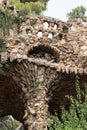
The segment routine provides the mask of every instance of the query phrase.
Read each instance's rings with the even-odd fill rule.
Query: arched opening
[[[37,36],[40,38],[43,36],[42,30],[41,32],[39,29]]]
[[[31,36],[32,35],[32,31],[30,29],[26,29],[26,32],[28,36]]]
[[[48,36],[49,39],[53,39],[53,33],[49,33]]]
[[[29,58],[35,58],[44,59],[48,61],[54,62],[58,62],[59,60],[59,55],[57,49],[53,48],[48,45],[37,45],[39,46],[34,46],[33,48],[29,50],[28,55]]]
[[[59,26],[57,25],[59,24],[54,24],[54,28],[52,29],[57,30]]]
[[[43,28],[46,29],[50,28],[49,27],[49,24],[46,20],[43,24]]]
[[[48,85],[50,86],[48,91],[47,96],[51,98],[48,99],[50,99],[48,104],[49,108],[49,114],[50,112],[53,116],[55,114],[55,110],[56,111],[59,117],[60,119],[61,117],[61,107],[64,106],[66,110],[67,109],[68,110],[70,105],[70,101],[66,96],[66,95],[70,95],[68,96],[73,95],[71,96],[76,97],[77,93],[76,92],[76,75],[74,74],[65,74],[67,73],[59,74],[61,73],[57,74],[60,76],[58,77]],[[85,75],[79,75],[79,80],[80,86],[79,86],[82,92],[83,90],[84,92],[85,86],[86,82],[87,84],[87,76]],[[59,81],[57,79],[60,77],[61,77]]]
[[[48,91],[48,96],[52,95],[51,96],[49,103],[49,112],[52,114],[56,113],[55,112],[55,110],[58,114],[59,116],[60,112],[61,106],[65,105],[63,106],[68,107],[69,103],[69,101],[65,96],[69,94],[70,95],[76,94],[75,93],[75,85],[74,80],[75,82],[75,76],[74,75],[72,76],[68,75],[64,73],[65,74],[59,74],[59,77],[58,76],[57,79],[53,79],[56,81],[51,82],[50,85],[50,89]],[[59,78],[60,77],[61,77],[60,80],[56,80]]]

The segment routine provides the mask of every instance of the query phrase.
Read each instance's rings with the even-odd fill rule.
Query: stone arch
[[[28,57],[37,58],[44,59],[48,61],[52,61],[53,59],[53,62],[58,62],[59,60],[59,54],[58,50],[54,47],[52,47],[48,45],[44,44],[46,45],[42,45],[40,44],[36,46],[33,46],[28,52]]]

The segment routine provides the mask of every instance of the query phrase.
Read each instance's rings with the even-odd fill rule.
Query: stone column
[[[25,116],[25,123],[24,121],[25,126],[27,126],[26,130],[47,130],[47,122],[46,118],[48,111],[48,106],[46,97],[47,89],[45,86],[44,81],[45,83],[44,74],[45,68],[43,67],[39,67],[37,68],[36,77],[36,81],[35,85],[36,84],[31,93],[31,96],[29,91],[29,94],[30,100],[27,101],[26,106],[27,120]]]
[[[23,63],[19,63],[15,65],[14,65],[13,69],[14,67],[15,72],[13,72],[13,78],[16,82],[20,86],[22,93],[20,96],[21,99],[23,100],[25,109],[25,114],[23,118],[23,119],[25,130],[47,130],[47,119],[46,119],[48,111],[48,101],[46,96],[48,88],[47,90],[46,85],[46,83],[45,68],[44,66],[40,67],[37,65],[30,63],[27,61],[23,61]]]
[[[33,63],[31,63],[26,60],[24,61],[19,63],[13,64],[14,65],[9,68],[13,67],[12,68],[13,72],[13,78],[16,82],[20,88],[21,89],[21,93],[20,96],[21,100],[23,100],[24,105],[25,109],[25,113],[23,117],[23,119],[25,130],[47,130],[47,125],[48,125],[47,121],[48,107],[48,102],[51,96],[50,94],[51,92],[50,84],[54,84],[54,82],[52,82],[57,76],[56,71],[53,69],[48,67],[36,65]],[[59,80],[58,77],[57,80]],[[49,94],[48,92],[49,90]]]

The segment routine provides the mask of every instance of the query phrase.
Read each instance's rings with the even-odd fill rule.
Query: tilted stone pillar
[[[44,73],[45,69],[44,71],[45,68],[44,67],[40,68],[42,67],[39,68],[38,66],[38,69],[36,73],[37,73],[36,83],[35,87],[36,85],[36,88],[33,88],[33,93],[30,95],[29,96],[31,99],[27,101],[26,106],[27,111],[26,111],[28,115],[26,119],[25,120],[24,124],[27,125],[27,129],[30,130],[47,130],[47,123],[46,116],[48,112],[48,106],[46,97],[47,89],[45,86],[44,81]]]
[[[24,63],[18,63],[20,64],[13,65],[13,67],[15,71],[13,74],[13,79],[18,83],[21,88],[22,92],[22,94],[20,98],[23,98],[24,103],[25,107],[25,114],[23,118],[24,122],[25,129],[28,130],[47,130],[47,121],[48,107],[48,101],[47,94],[48,90],[47,88],[48,78],[47,80],[49,74],[45,73],[46,72],[46,68],[43,66],[40,67],[31,63],[29,63],[26,61],[22,62]],[[49,71],[48,73],[50,73]]]

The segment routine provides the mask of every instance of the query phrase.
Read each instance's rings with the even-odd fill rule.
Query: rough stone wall
[[[8,58],[10,58],[10,61],[17,59],[20,61],[23,59],[27,59],[31,62],[33,62],[37,64],[45,64],[45,66],[49,66],[55,68],[56,68],[56,70],[60,72],[60,71],[68,73],[75,73],[75,74],[79,73],[83,74],[84,72],[86,75],[87,68],[86,70],[87,52],[87,43],[86,36],[87,32],[86,30],[87,22],[80,19],[79,19],[71,24],[71,21],[64,23],[61,21],[54,19],[46,17],[36,17],[32,18],[28,17],[22,17],[23,21],[20,29],[20,33],[17,35],[11,32],[11,36],[8,39],[8,45],[7,43],[8,51]],[[40,55],[41,51],[44,52],[43,56]],[[40,53],[39,51],[40,49]]]
[[[16,119],[20,120],[24,125],[26,130],[47,130],[47,123],[46,116],[49,110],[52,114],[56,108],[59,112],[59,107],[64,104],[69,105],[69,102],[65,97],[66,94],[75,95],[75,75],[78,74],[80,78],[80,84],[84,90],[84,85],[87,81],[87,53],[87,26],[87,22],[79,19],[65,23],[59,20],[47,17],[30,17],[26,16],[21,18],[22,22],[20,29],[19,34],[18,34],[11,30],[10,35],[7,39],[7,52],[1,52],[1,61],[7,61],[9,65],[9,68],[4,68],[4,74],[0,78],[0,83],[1,97],[0,104],[2,104],[3,100],[7,103],[0,106],[0,116],[4,116],[9,114],[13,115]],[[8,78],[10,82],[8,84]],[[10,95],[8,99],[7,95]],[[8,90],[10,86],[10,91]],[[19,110],[21,106],[21,111]],[[15,100],[13,101],[14,96]],[[14,109],[12,106],[13,103]],[[4,77],[4,81],[2,80]],[[6,89],[7,91],[3,91]]]

